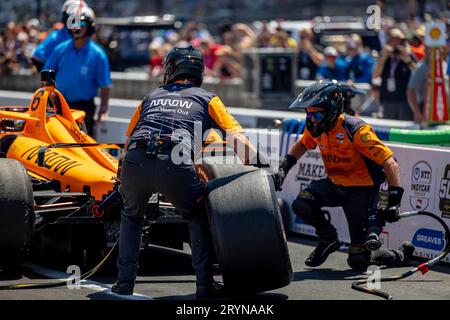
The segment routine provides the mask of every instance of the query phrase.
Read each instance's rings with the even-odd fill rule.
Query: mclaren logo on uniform
[[[419,161],[413,166],[411,178],[411,191],[410,202],[412,210],[424,210],[428,208],[430,201],[431,194],[432,176],[432,168],[427,162],[423,161]]]
[[[442,217],[446,218],[450,218],[450,164],[449,164],[445,167],[444,176],[440,182],[439,193],[439,197],[440,199],[439,204],[439,208],[442,213]]]
[[[370,140],[370,135],[367,133],[363,133],[361,136],[361,141],[365,143],[369,142]]]

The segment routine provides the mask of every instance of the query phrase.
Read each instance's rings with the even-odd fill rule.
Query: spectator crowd
[[[429,53],[425,45],[425,25],[423,19],[413,18],[406,22],[398,22],[389,17],[383,17],[382,27],[378,34],[381,51],[370,48],[359,34],[345,35],[345,39],[339,43],[324,42],[316,36],[311,28],[303,28],[299,30],[284,29],[282,21],[268,23],[261,21],[250,24],[238,23],[221,27],[214,36],[204,24],[192,21],[185,23],[181,29],[167,31],[154,37],[149,45],[149,74],[153,77],[161,77],[163,72],[163,58],[173,46],[184,46],[191,45],[203,51],[205,64],[205,76],[216,77],[222,79],[239,78],[241,74],[241,63],[243,49],[275,47],[289,48],[298,51],[298,69],[297,78],[303,80],[334,79],[350,83],[367,83],[371,85],[371,96],[362,109],[362,115],[372,115],[382,109],[385,118],[407,120],[423,121],[423,111],[425,83],[427,72]],[[18,72],[23,69],[32,69],[30,58],[37,45],[44,40],[50,30],[43,29],[36,18],[24,23],[10,22],[5,29],[0,29],[0,75]],[[443,57],[447,60],[450,45],[447,39],[447,47],[443,51]],[[444,75],[450,73],[444,60]],[[62,23],[55,23],[53,29],[62,28]],[[99,36],[97,41],[104,45],[108,45]],[[450,20],[446,20],[448,29]]]

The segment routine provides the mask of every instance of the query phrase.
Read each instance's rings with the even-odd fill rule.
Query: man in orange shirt
[[[342,113],[344,105],[341,86],[335,81],[320,81],[306,88],[300,96],[291,105],[290,109],[307,109],[306,129],[300,140],[295,143],[280,165],[280,171],[274,176],[276,187],[280,187],[287,173],[308,149],[319,148],[329,177],[311,183],[305,190],[301,191],[292,204],[293,211],[305,222],[314,226],[321,242],[305,261],[306,266],[315,267],[321,265],[327,258],[329,254],[339,249],[341,245],[335,228],[326,217],[321,208],[343,206],[349,227],[351,243],[347,262],[352,269],[365,270],[372,263],[394,266],[403,264],[412,253],[410,244],[405,244],[403,248],[409,252],[378,250],[381,244],[378,238],[384,222],[376,209],[380,185],[387,179],[389,196],[385,219],[390,222],[396,221],[404,189],[400,185],[399,170],[392,151],[379,140],[371,126],[356,117]]]

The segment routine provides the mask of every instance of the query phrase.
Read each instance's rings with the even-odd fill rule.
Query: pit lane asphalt
[[[152,248],[141,253],[139,275],[135,290],[136,296],[118,296],[110,293],[109,288],[116,278],[115,258],[110,261],[106,267],[86,283],[82,282],[82,289],[69,289],[65,286],[57,288],[0,291],[0,300],[119,300],[123,299],[142,300],[151,299],[174,300],[190,300],[195,299],[195,277],[190,266],[190,255],[188,249],[182,252],[178,252],[157,248]],[[325,263],[318,268],[309,268],[304,264],[304,260],[314,247],[317,241],[290,235],[288,243],[294,273],[291,284],[283,288],[259,294],[251,299],[262,300],[343,300],[366,300],[370,299],[381,300],[381,298],[356,291],[350,288],[354,278],[362,275],[350,270],[346,263],[347,252],[345,248],[331,255]],[[381,284],[381,289],[392,294],[394,298],[403,300],[416,299],[446,300],[450,299],[450,267],[446,265],[438,265],[425,275],[418,273],[404,280]],[[8,275],[0,271],[0,285],[15,283],[46,282],[50,279],[41,274],[47,274],[57,278],[70,262],[53,257],[53,261],[47,257],[36,257],[18,270],[16,275]],[[396,275],[410,269],[406,267],[393,269],[381,269],[381,275]],[[413,265],[417,265],[421,261],[414,261]],[[216,279],[220,281],[220,275]]]

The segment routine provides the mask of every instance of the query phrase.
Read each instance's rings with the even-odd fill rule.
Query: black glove
[[[401,187],[397,186],[391,186],[389,187],[388,188],[388,201],[387,208],[394,207],[400,207],[402,198],[404,191],[405,190]]]
[[[277,173],[273,174],[272,176],[274,180],[275,190],[278,191],[282,191],[281,185],[282,185],[285,179],[286,175],[283,169],[279,169]]]
[[[390,223],[392,223],[396,222],[400,220],[399,215],[400,212],[398,207],[391,207],[382,211],[382,216],[384,220]]]
[[[294,156],[287,154],[283,160],[280,164],[279,169],[277,173],[273,175],[274,182],[276,191],[282,191],[281,185],[282,185],[290,169],[297,163],[297,159]]]
[[[394,186],[392,186],[388,188],[388,203],[386,208],[387,209],[383,211],[383,216],[384,220],[391,223],[399,221],[399,215],[400,211],[399,210],[404,190],[402,187]]]

